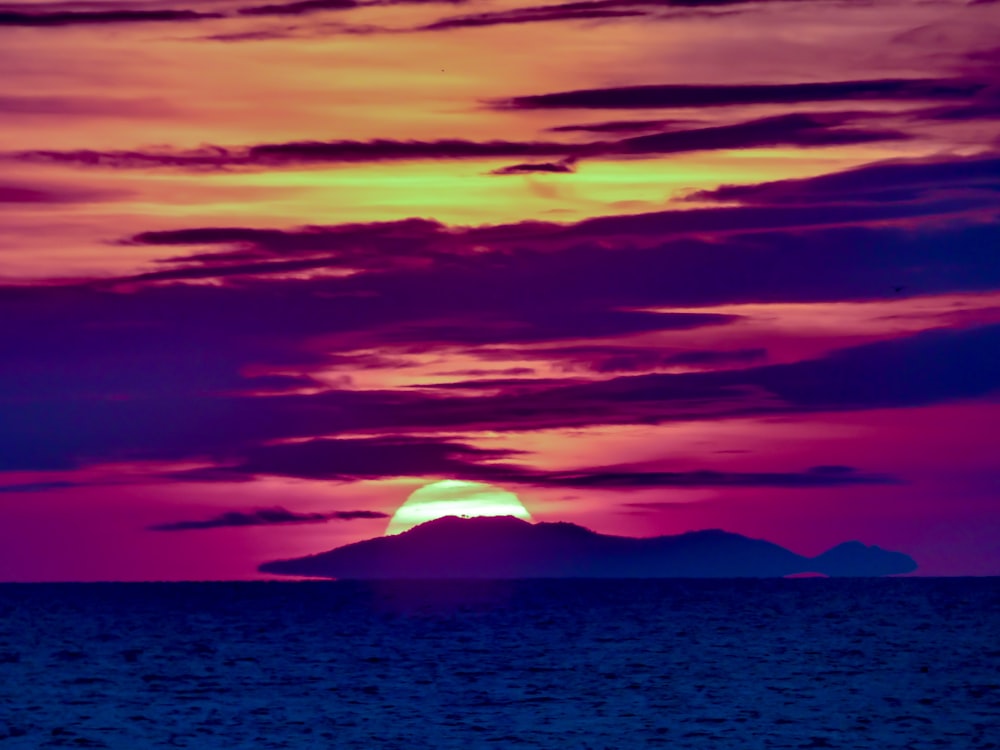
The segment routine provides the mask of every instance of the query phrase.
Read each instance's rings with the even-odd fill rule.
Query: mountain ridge
[[[526,578],[758,578],[817,573],[833,577],[870,577],[908,573],[918,568],[910,556],[854,541],[843,542],[810,559],[774,543],[715,528],[647,538],[608,535],[568,522],[531,523],[509,516],[461,518],[449,516],[427,522],[397,535],[368,539],[309,556],[266,562],[258,570],[271,574],[347,579]]]

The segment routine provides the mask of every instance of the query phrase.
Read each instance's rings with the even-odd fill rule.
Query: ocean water
[[[1000,748],[1000,579],[804,579],[796,580],[555,581],[384,583],[320,582],[0,585],[0,750],[55,747],[144,748],[688,748],[959,748]]]

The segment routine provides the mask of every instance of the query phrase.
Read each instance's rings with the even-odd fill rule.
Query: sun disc
[[[496,486],[484,483],[459,480],[443,480],[428,484],[414,491],[396,511],[390,520],[385,535],[396,535],[422,523],[446,516],[472,517],[477,516],[512,516],[531,521],[531,515],[515,494]]]

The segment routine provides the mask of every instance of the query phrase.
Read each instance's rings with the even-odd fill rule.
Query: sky
[[[989,0],[587,0],[545,3],[528,0],[34,0],[0,4],[0,514],[0,581],[254,579],[261,562],[309,554],[382,534],[393,511],[416,489],[439,480],[482,481],[516,494],[537,521],[572,521],[604,533],[646,537],[715,527],[772,541],[809,556],[850,538],[912,554],[924,575],[1000,575],[1000,5]]]

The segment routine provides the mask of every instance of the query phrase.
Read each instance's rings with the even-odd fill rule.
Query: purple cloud
[[[506,25],[582,20],[596,20],[643,17],[656,17],[662,10],[677,8],[684,14],[691,14],[695,9],[712,10],[722,7],[748,4],[754,0],[581,0],[577,2],[524,7],[449,17],[418,28],[417,31],[438,31]]]
[[[522,429],[609,423],[643,423],[685,418],[917,406],[959,399],[992,398],[1000,382],[997,327],[935,332],[845,350],[806,362],[768,366],[757,344],[729,352],[596,348],[585,341],[629,333],[731,324],[732,316],[652,313],[648,309],[756,302],[806,302],[895,298],[900,285],[911,295],[994,290],[999,287],[997,193],[977,188],[990,180],[982,160],[958,159],[874,166],[874,182],[888,188],[909,179],[941,187],[950,197],[885,202],[849,188],[861,180],[854,170],[799,182],[795,193],[814,196],[799,205],[781,197],[788,184],[760,185],[762,205],[598,218],[568,225],[531,223],[458,229],[424,221],[289,230],[211,227],[140,234],[129,241],[167,248],[206,244],[219,248],[169,262],[176,270],[213,269],[221,283],[210,285],[133,279],[67,286],[0,286],[0,316],[12,324],[0,327],[0,470],[60,470],[109,461],[198,459],[210,464],[248,467],[254,447],[363,434]],[[567,366],[568,378],[521,379],[503,376],[487,384],[461,376],[439,388],[367,390],[333,380],[329,374],[385,366],[402,354],[443,349],[530,361],[543,357]],[[354,275],[302,278],[226,276],[246,262],[314,261],[319,258],[351,267]],[[440,447],[377,446],[388,457],[433,450],[441,468],[463,470],[492,460]],[[588,382],[587,372],[632,373],[676,365],[708,370],[672,374],[658,373]],[[252,454],[260,461],[278,461],[277,454]],[[902,226],[887,225],[885,218],[907,219]]]
[[[235,473],[280,475],[348,481],[354,479],[399,476],[468,476],[482,471],[476,462],[506,457],[513,454],[509,451],[490,451],[455,442],[395,436],[384,436],[375,438],[349,439],[319,439],[301,442],[254,446],[246,450],[242,462],[225,468]]]
[[[601,346],[575,346],[529,350],[523,356],[536,356],[546,360],[559,362],[566,371],[576,371],[583,370],[601,373],[632,372],[671,367],[713,367],[755,364],[767,358],[766,348],[759,347],[730,350],[697,350],[666,352],[659,348],[648,348],[606,345]]]
[[[336,433],[531,429],[602,424],[642,424],[681,419],[898,408],[996,396],[1000,391],[1000,325],[959,331],[933,331],[901,339],[845,349],[815,360],[734,370],[668,375],[643,375],[501,393],[489,399],[424,393],[329,391],[311,395],[161,397],[124,400],[79,400],[63,397],[6,403],[7,420],[0,426],[0,469],[68,469],[83,462],[141,458],[162,460],[215,456],[222,467],[233,466],[238,474],[250,471],[330,475],[343,465],[322,463],[340,447],[321,440],[304,448],[260,446],[263,442]],[[501,456],[464,451],[449,443],[428,449],[406,443],[353,445],[348,452],[373,448],[371,465],[355,461],[346,476],[362,476],[364,471],[413,472],[428,466],[412,457],[432,455],[450,475],[496,477],[505,472],[500,465],[474,466]],[[237,453],[249,457],[235,464],[228,458]],[[525,473],[509,470],[504,474],[513,480]],[[375,460],[382,449],[386,463]]]
[[[551,127],[546,130],[552,132],[616,133],[633,133],[657,131],[664,132],[674,129],[678,126],[687,126],[694,123],[690,120],[629,120],[625,121],[611,121],[583,124],[574,124]]]
[[[71,151],[36,150],[7,154],[8,158],[32,162],[52,162],[121,169],[171,168],[189,170],[261,169],[320,164],[382,162],[388,161],[485,159],[515,157],[563,157],[560,163],[539,165],[521,164],[497,170],[497,175],[531,171],[566,171],[578,159],[627,157],[711,150],[783,145],[810,148],[904,139],[910,137],[901,131],[844,127],[853,120],[870,118],[871,114],[847,112],[782,115],[733,124],[639,136],[616,141],[599,141],[582,144],[536,141],[515,142],[499,140],[478,142],[459,139],[428,141],[402,141],[385,139],[369,141],[313,141],[255,145],[241,148],[207,146],[192,150],[106,151],[81,150]]]
[[[492,171],[491,174],[498,175],[541,174],[549,173],[556,174],[575,173],[575,159],[570,158],[565,160],[557,162],[533,163],[526,163],[513,165],[500,168]]]
[[[445,4],[456,5],[465,3],[469,0],[295,0],[285,3],[272,3],[261,5],[244,7],[237,10],[240,15],[261,16],[299,16],[328,11],[348,10],[361,7],[368,7],[402,5],[419,4]]]
[[[53,151],[41,150],[22,152],[13,156],[26,161],[75,163],[88,166],[131,169],[172,168],[195,170],[276,167],[328,163],[346,163],[446,159],[475,159],[542,156],[565,156],[579,147],[573,145],[548,142],[511,142],[502,140],[479,142],[456,139],[432,141],[404,141],[382,139],[370,141],[308,141],[258,145],[242,148],[210,146],[192,150],[161,149],[146,151]]]
[[[0,182],[0,204],[60,204],[87,203],[111,200],[125,196],[125,191],[85,188],[74,185],[56,185],[31,181],[33,182]]]
[[[188,520],[159,524],[148,527],[152,531],[172,532],[221,528],[240,528],[244,527],[323,523],[333,520],[379,519],[388,517],[387,513],[365,510],[337,511],[322,513],[300,513],[291,511],[281,507],[273,507],[246,511],[229,511],[209,519],[201,520]]]
[[[45,492],[76,487],[81,485],[75,482],[56,480],[58,481],[35,482],[4,485],[0,485],[0,493],[28,493]]]
[[[784,145],[803,147],[813,147],[908,139],[908,135],[899,131],[879,129],[854,129],[841,127],[848,121],[868,117],[858,113],[832,113],[810,114],[799,113],[774,116],[735,124],[638,136],[619,141],[611,152],[634,154],[654,154]]]
[[[7,26],[34,27],[38,28],[86,25],[100,25],[169,22],[195,22],[214,19],[253,16],[297,16],[326,11],[347,10],[363,6],[404,4],[434,2],[439,0],[370,0],[362,2],[354,0],[293,0],[293,2],[243,6],[231,11],[225,9],[209,12],[184,8],[159,8],[137,9],[126,3],[120,3],[117,8],[113,3],[107,3],[105,9],[95,10],[67,10],[67,4],[53,2],[10,6],[0,11],[0,27]],[[464,0],[440,0],[441,3],[456,4]]]
[[[833,487],[866,484],[896,484],[899,480],[885,475],[860,473],[850,467],[817,466],[801,472],[726,472],[710,470],[700,470],[680,472],[646,472],[622,470],[588,470],[551,474],[536,478],[531,482],[541,485],[580,488],[612,488],[621,490],[663,487],[733,487],[810,488]]]
[[[762,104],[786,104],[827,101],[895,101],[967,98],[976,95],[987,86],[984,82],[956,79],[914,79],[856,80],[809,83],[716,85],[702,84],[678,84],[635,86],[582,90],[516,97],[494,103],[499,108],[530,109],[633,109],[705,107]]]
[[[516,24],[562,21],[611,19],[640,17],[648,15],[648,11],[625,7],[647,4],[642,2],[605,2],[597,0],[593,2],[581,2],[497,11],[447,18],[418,28],[417,31],[434,31]]]
[[[54,27],[78,25],[95,25],[164,22],[182,22],[221,18],[224,14],[216,13],[208,13],[186,9],[161,9],[141,10],[121,8],[111,10],[91,11],[45,10],[37,11],[0,10],[0,26],[47,27]]]
[[[242,15],[271,16],[282,16],[301,15],[330,10],[343,10],[355,8],[362,4],[354,0],[300,0],[295,2],[260,5],[240,8],[237,12]]]
[[[990,153],[975,156],[888,162],[866,165],[850,170],[803,179],[786,180],[749,185],[728,185],[690,195],[691,200],[712,200],[759,205],[777,205],[823,203],[834,201],[865,202],[891,202],[910,201],[938,194],[979,191],[1000,192],[1000,154]]]

